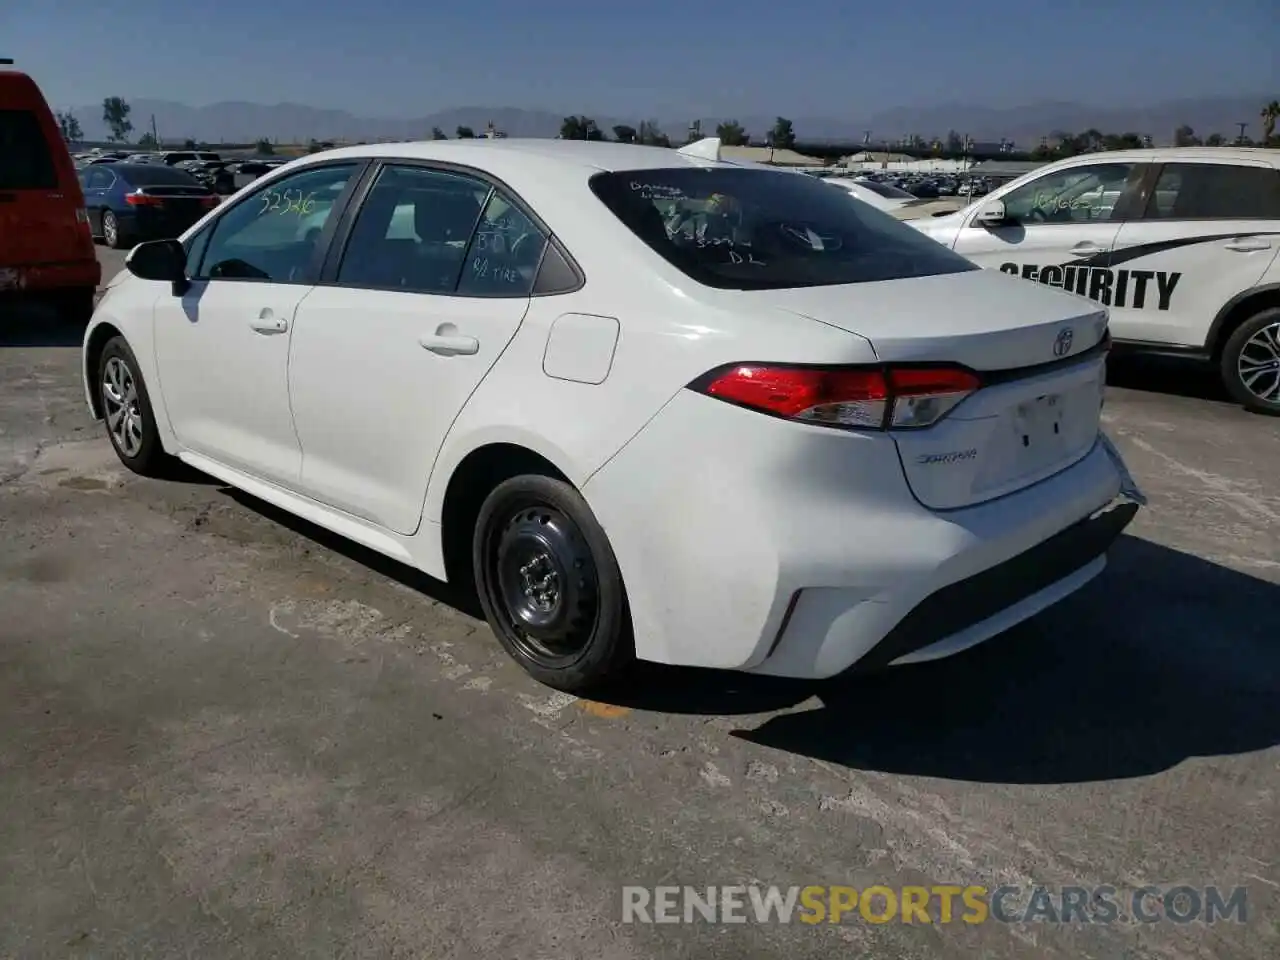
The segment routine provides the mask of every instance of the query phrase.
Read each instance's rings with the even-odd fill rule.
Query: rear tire
[[[578,694],[596,688],[619,676],[635,657],[630,616],[620,570],[607,536],[578,491],[563,481],[540,475],[522,475],[498,484],[481,506],[474,533],[472,555],[475,584],[486,619],[508,653],[534,678],[555,689]]]
[[[108,437],[119,459],[129,470],[142,476],[155,477],[165,476],[173,462],[163,449],[148,392],[136,359],[124,338],[117,335],[107,342],[100,357],[97,372],[97,386]]]
[[[1272,308],[1258,313],[1241,324],[1231,335],[1224,346],[1220,362],[1220,374],[1227,390],[1235,400],[1251,411],[1280,417],[1280,308]]]
[[[128,245],[118,219],[112,211],[106,209],[102,215],[102,225],[104,242],[112,249],[122,249]]]

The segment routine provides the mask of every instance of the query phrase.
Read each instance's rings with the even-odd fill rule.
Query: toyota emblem
[[[1061,329],[1056,338],[1053,347],[1053,354],[1057,357],[1065,357],[1071,350],[1074,336],[1072,328],[1068,328]]]

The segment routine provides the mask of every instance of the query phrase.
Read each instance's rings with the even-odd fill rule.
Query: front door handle
[[[1270,249],[1271,243],[1265,240],[1254,238],[1236,238],[1224,244],[1225,249],[1237,252],[1255,252]]]
[[[419,342],[422,347],[438,355],[445,356],[468,355],[475,355],[479,349],[479,343],[476,338],[458,334],[456,325],[449,323],[440,325],[433,334],[420,336]]]
[[[1106,253],[1108,248],[1101,246],[1091,242],[1082,242],[1072,247],[1069,252],[1075,255],[1096,255]]]
[[[288,321],[283,317],[278,316],[269,308],[264,308],[255,319],[250,321],[251,328],[257,332],[267,335],[285,333],[288,329]]]

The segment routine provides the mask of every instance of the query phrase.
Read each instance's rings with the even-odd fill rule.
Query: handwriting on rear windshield
[[[678,188],[670,185],[630,181],[630,190],[643,199],[658,200],[670,200],[681,199],[685,197],[685,193]]]
[[[727,236],[709,236],[704,233],[700,234],[693,227],[686,225],[670,234],[671,238],[679,246],[686,248],[692,247],[701,251],[719,251],[726,255],[731,264],[742,265],[767,266],[766,262],[758,258],[751,249],[751,242],[747,240],[740,240]]]
[[[262,205],[258,215],[264,215],[270,213],[282,216],[292,215],[299,216],[304,216],[314,212],[316,205],[314,192],[306,193],[300,190],[286,189],[282,191],[272,189],[265,191],[262,195]]]

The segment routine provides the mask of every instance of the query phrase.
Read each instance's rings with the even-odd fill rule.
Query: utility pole
[[[158,138],[156,124],[155,116],[153,113],[150,118],[151,122],[151,132],[153,140],[153,145],[154,149],[159,150],[160,148],[160,142]]]

